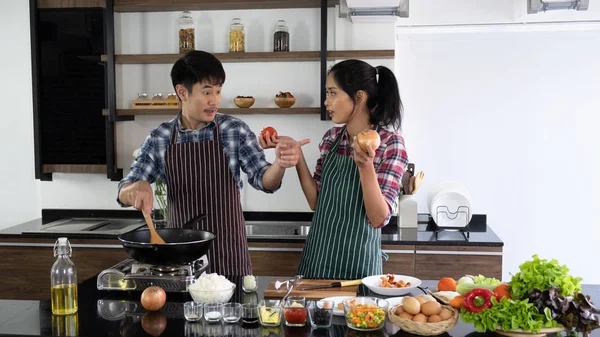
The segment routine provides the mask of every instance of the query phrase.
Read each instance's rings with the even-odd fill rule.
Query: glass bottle
[[[70,258],[72,250],[69,242],[66,237],[60,237],[56,242],[54,248],[54,255],[57,259],[51,269],[51,307],[53,315],[68,315],[76,313],[78,309],[78,300],[77,277],[76,267]]]
[[[274,47],[273,52],[285,51],[289,51],[289,42],[290,38],[289,34],[289,30],[284,20],[278,20],[277,24],[275,28],[274,39]]]
[[[195,31],[193,18],[189,11],[184,11],[179,18],[179,53],[184,54],[192,50],[195,50]]]
[[[54,337],[63,336],[67,337],[75,336],[79,336],[78,313],[68,315],[52,315],[52,336]]]
[[[234,18],[230,26],[229,43],[229,52],[245,52],[245,37],[244,26],[239,18]]]

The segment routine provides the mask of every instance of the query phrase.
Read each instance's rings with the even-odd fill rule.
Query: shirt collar
[[[197,130],[195,130],[184,128],[181,122],[182,112],[180,111],[177,115],[174,121],[175,125],[175,129],[177,129],[179,133],[180,132],[184,133],[189,132],[199,131],[205,128],[210,126],[211,127],[215,125],[215,121],[218,115],[215,116],[215,119],[201,128]]]

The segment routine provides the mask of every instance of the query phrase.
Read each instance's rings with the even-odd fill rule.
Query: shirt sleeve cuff
[[[267,170],[272,164],[268,163],[270,164],[265,165],[256,176],[256,187],[260,190],[266,193],[271,194],[272,194],[280,189],[282,185],[282,181],[274,190],[266,189],[263,184],[263,179],[264,175]]]
[[[118,204],[122,207],[131,207],[129,206],[124,204],[120,201],[119,196],[121,190],[123,186],[127,183],[131,183],[133,182],[129,179],[125,178],[119,182],[117,190],[117,195],[116,200]]]

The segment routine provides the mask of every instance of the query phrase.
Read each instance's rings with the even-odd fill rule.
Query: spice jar
[[[195,31],[193,19],[189,11],[184,11],[179,18],[179,53],[184,54],[190,51],[195,49]]]
[[[158,100],[163,100],[163,95],[160,93],[155,93],[152,99],[153,101]],[[162,102],[153,102],[152,105],[164,105],[164,103]]]
[[[230,27],[229,46],[230,44],[229,51],[232,52],[245,52],[245,37],[244,26],[239,18],[234,18]]]
[[[137,105],[151,105],[151,103],[149,99],[149,97],[147,93],[139,93],[138,96],[137,100],[139,101],[144,100],[148,100],[148,102],[137,102]]]
[[[170,105],[177,106],[178,104],[177,97],[176,93],[170,93],[169,95],[168,93],[166,100],[168,101],[166,105]]]
[[[275,28],[274,39],[274,47],[273,52],[283,51],[289,51],[289,30],[284,20],[279,20]]]

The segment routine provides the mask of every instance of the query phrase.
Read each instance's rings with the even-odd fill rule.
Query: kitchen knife
[[[325,288],[333,288],[351,286],[358,285],[362,284],[362,280],[350,280],[352,281],[347,281],[333,282],[330,284],[325,284],[312,286],[301,288],[298,289],[301,290],[309,290]]]

